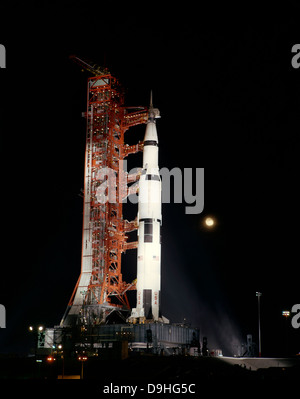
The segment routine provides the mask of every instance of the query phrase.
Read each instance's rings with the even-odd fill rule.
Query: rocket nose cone
[[[156,125],[154,122],[149,122],[146,127],[146,129],[144,141],[154,141],[158,142],[158,139]]]

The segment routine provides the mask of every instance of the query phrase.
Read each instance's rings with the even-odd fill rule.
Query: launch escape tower
[[[123,91],[118,81],[109,71],[72,55],[74,61],[94,75],[88,79],[86,116],[87,122],[85,160],[82,246],[81,272],[61,322],[61,327],[71,326],[77,324],[102,324],[108,315],[115,310],[130,310],[126,291],[136,289],[135,282],[127,283],[122,279],[121,264],[121,255],[128,249],[137,248],[137,242],[127,242],[126,233],[137,229],[138,225],[137,220],[129,221],[123,219],[122,208],[122,200],[135,191],[135,184],[128,189],[127,184],[135,181],[139,178],[139,174],[129,175],[123,169],[124,158],[143,149],[143,142],[130,146],[124,143],[124,134],[130,127],[146,123],[148,115],[147,108],[143,107],[128,108],[124,106],[124,98]],[[113,179],[108,178],[109,174],[113,174]]]

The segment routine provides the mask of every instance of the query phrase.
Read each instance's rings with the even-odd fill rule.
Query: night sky
[[[281,312],[300,302],[299,243],[299,149],[300,71],[291,66],[291,47],[299,41],[299,6],[291,3],[290,7],[264,10],[253,8],[198,9],[196,1],[183,9],[174,5],[168,12],[155,6],[143,11],[130,4],[107,9],[98,2],[64,2],[27,2],[24,6],[8,9],[1,5],[0,43],[6,46],[8,67],[0,71],[0,102],[2,209],[2,245],[0,288],[0,303],[6,306],[8,328],[0,330],[0,351],[25,352],[29,344],[28,325],[41,323],[49,327],[59,323],[80,273],[83,175],[85,140],[85,120],[80,114],[86,110],[86,85],[89,74],[68,59],[73,54],[90,59],[109,68],[126,89],[126,105],[148,105],[151,88],[155,107],[159,108],[162,116],[158,123],[160,167],[205,168],[205,207],[200,215],[185,215],[185,204],[164,204],[162,234],[162,313],[173,322],[181,322],[184,318],[208,337],[209,348],[221,348],[228,354],[251,333],[256,343],[258,332],[256,290],[261,292],[262,353],[266,356],[284,355],[286,327]],[[127,251],[122,264],[124,280],[135,279],[136,253]],[[288,320],[289,351],[292,355],[300,352],[300,330],[293,329]],[[131,144],[143,139],[144,126],[129,129],[125,141]],[[209,231],[202,226],[206,215],[213,215],[217,221],[216,228]],[[137,208],[129,203],[124,208],[125,218],[134,219]],[[141,153],[128,158],[129,168],[141,166]]]

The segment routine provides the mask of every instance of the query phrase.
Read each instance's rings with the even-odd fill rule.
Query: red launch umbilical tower
[[[85,160],[84,193],[81,272],[64,316],[61,322],[61,326],[67,326],[77,324],[98,324],[103,323],[108,315],[115,310],[130,310],[126,292],[135,288],[135,281],[128,283],[123,281],[121,269],[121,255],[128,249],[137,248],[137,242],[127,242],[126,233],[137,229],[137,221],[128,221],[123,219],[122,201],[135,190],[128,188],[127,184],[133,182],[139,178],[138,173],[131,175],[124,171],[124,158],[143,149],[143,142],[131,146],[124,144],[124,134],[130,127],[147,122],[148,112],[146,107],[125,108],[123,91],[116,78],[105,69],[73,56],[71,58],[95,76],[88,79],[87,100],[87,110],[85,115],[87,122]]]

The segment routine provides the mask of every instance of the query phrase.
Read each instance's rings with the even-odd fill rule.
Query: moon
[[[213,220],[211,217],[207,217],[205,220],[205,222],[206,226],[211,227],[215,224],[214,218]]]

